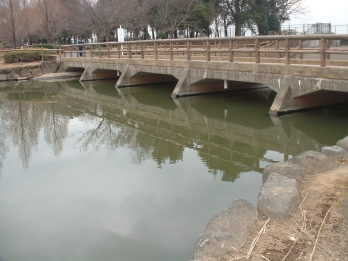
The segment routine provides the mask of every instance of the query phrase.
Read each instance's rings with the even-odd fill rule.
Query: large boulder
[[[344,157],[348,156],[348,152],[346,150],[339,146],[327,146],[322,148],[322,153],[329,157],[336,157],[334,158],[340,157]]]
[[[257,209],[252,205],[246,201],[242,200],[236,200],[231,208],[226,210],[210,221],[199,241],[194,253],[194,260],[202,261],[221,258],[226,255],[236,253],[244,245],[247,240],[249,235],[255,228],[257,220]]]
[[[261,191],[259,195],[258,202],[258,207],[259,213],[263,215],[273,219],[286,218],[290,216],[297,207],[300,200],[300,196],[297,179],[292,179],[287,177],[276,173],[272,173],[268,178]]]
[[[305,169],[305,174],[315,174],[330,170],[331,169],[335,167],[336,167],[336,161],[328,157],[328,156],[321,152],[315,151],[307,151],[291,159],[290,162],[297,164],[304,167]]]
[[[297,164],[294,163],[290,161],[285,161],[287,162],[281,162],[269,165],[264,170],[264,174],[269,175],[272,173],[278,173],[278,174],[286,176],[290,178],[294,178],[299,181],[302,181],[305,174],[305,167],[301,165]]]
[[[348,151],[348,136],[342,139],[337,142],[337,145]]]

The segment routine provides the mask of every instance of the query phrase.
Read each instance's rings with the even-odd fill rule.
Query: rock
[[[315,174],[330,170],[331,169],[337,166],[335,161],[331,159],[323,153],[315,151],[307,151],[297,156],[290,160],[291,163],[297,164],[304,167],[305,169],[305,174]]]
[[[348,152],[346,150],[339,146],[333,146],[327,147],[329,146],[322,148],[322,153],[329,157],[340,157],[347,156],[348,154]]]
[[[286,161],[288,162],[281,162],[269,165],[264,170],[264,174],[269,175],[272,173],[278,173],[278,174],[286,176],[290,178],[294,178],[299,181],[302,181],[305,174],[305,169],[306,168],[301,165],[296,164],[292,162]]]
[[[339,146],[348,151],[348,136],[346,137],[345,138],[338,141],[337,144]]]
[[[238,200],[233,203],[232,208],[226,210],[209,222],[194,252],[194,260],[209,260],[209,258],[220,258],[229,253],[237,251],[243,246],[252,230],[255,229],[257,218],[257,211],[255,207],[246,201],[242,200]]]
[[[258,203],[258,207],[259,213],[273,219],[286,218],[290,216],[292,212],[296,209],[298,205],[300,200],[300,196],[298,187],[298,183],[295,179],[291,179],[285,176],[276,173],[272,173],[268,178],[261,191],[259,195]]]

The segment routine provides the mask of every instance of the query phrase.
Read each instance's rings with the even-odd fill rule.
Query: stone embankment
[[[71,80],[80,79],[81,75],[81,72],[56,72],[54,73],[49,73],[41,75],[37,77],[33,78],[33,80],[49,82],[63,81],[67,80]]]
[[[264,260],[268,261],[313,260],[348,260],[348,137],[341,140],[334,146],[322,148],[320,152],[314,151],[305,152],[287,161],[270,165],[264,169],[266,180],[259,194],[257,208],[243,200],[233,202],[232,207],[216,217],[209,223],[201,237],[194,252],[194,260],[199,261],[228,260]]]
[[[8,81],[29,80],[44,74],[50,73],[57,72],[59,68],[59,64],[54,61],[45,61],[43,62],[24,63],[14,64],[8,64],[0,63],[0,81]]]

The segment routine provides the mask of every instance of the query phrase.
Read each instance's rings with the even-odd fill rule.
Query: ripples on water
[[[128,88],[117,91],[113,88],[113,83],[99,82],[81,84],[77,82],[51,83],[29,83],[0,89],[0,260],[75,260],[135,260],[190,260],[195,243],[208,221],[223,209],[230,206],[234,199],[245,199],[254,204],[263,181],[262,168],[271,162],[285,160],[293,155],[309,149],[318,149],[323,145],[330,145],[348,133],[348,112],[344,106],[291,115],[280,118],[270,118],[267,113],[273,95],[266,91],[238,94],[233,93],[185,98],[173,101],[170,97],[170,86]]]

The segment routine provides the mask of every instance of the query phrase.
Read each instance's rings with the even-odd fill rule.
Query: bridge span
[[[214,39],[204,39],[200,38],[190,39],[143,41],[133,41],[121,43],[115,42],[73,45],[64,46],[60,58],[64,70],[83,70],[81,81],[104,79],[117,79],[116,88],[138,85],[142,85],[167,82],[177,82],[172,94],[173,98],[184,96],[236,90],[244,90],[257,87],[269,87],[277,94],[269,113],[275,115],[348,101],[348,35],[311,35],[309,36],[275,36],[245,37]]]

